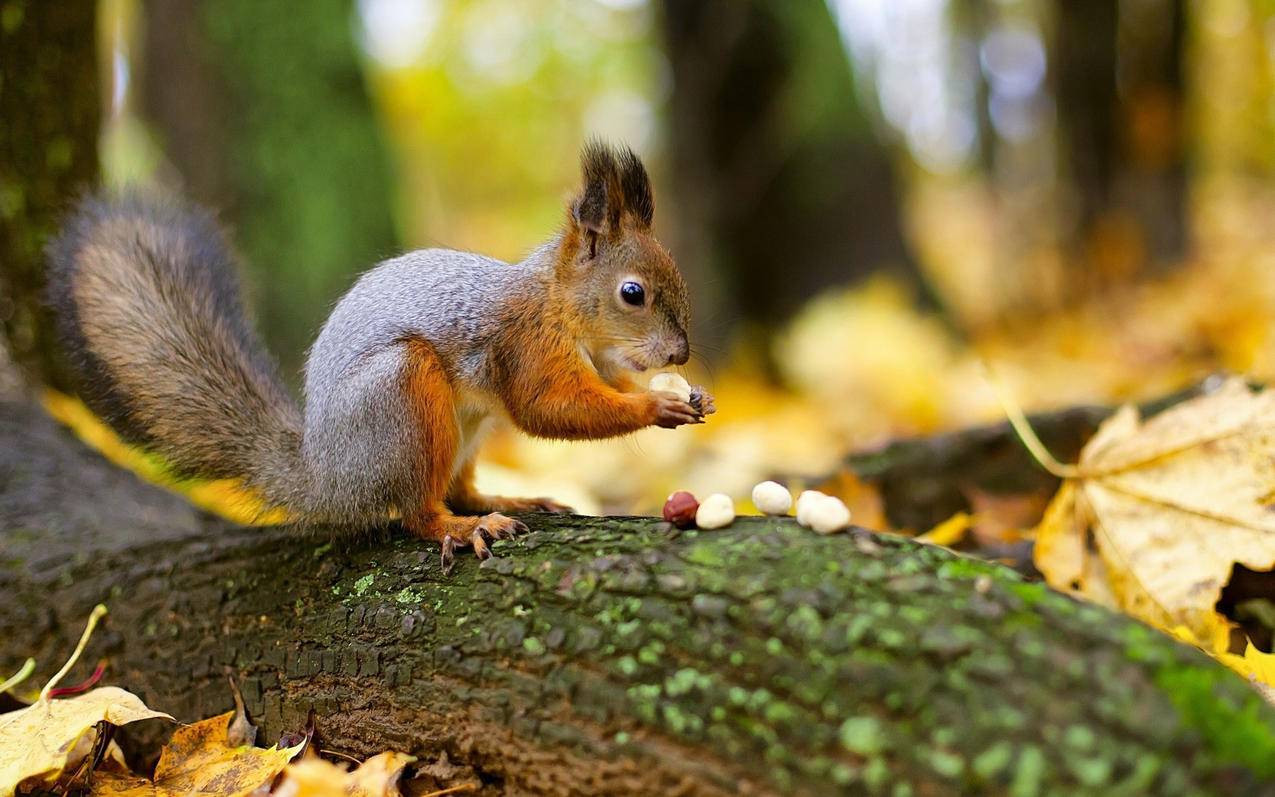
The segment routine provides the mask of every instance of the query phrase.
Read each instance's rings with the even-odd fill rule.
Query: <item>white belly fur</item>
[[[459,443],[456,457],[453,463],[451,476],[454,480],[462,467],[476,456],[483,440],[493,427],[497,418],[503,415],[495,398],[477,391],[461,390],[457,397],[457,420],[459,435]]]

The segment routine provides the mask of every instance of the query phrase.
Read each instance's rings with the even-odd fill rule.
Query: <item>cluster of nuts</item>
[[[663,508],[663,519],[681,529],[696,527],[707,529],[722,528],[731,524],[736,515],[732,499],[723,493],[715,493],[700,502],[688,491],[677,491],[669,496]],[[802,492],[796,503],[797,520],[799,524],[824,534],[832,533],[847,528],[850,523],[850,511],[840,499],[812,490]],[[755,486],[752,492],[752,499],[757,508],[766,515],[786,516],[794,504],[787,488],[773,481],[763,481]]]
[[[737,516],[730,496],[716,492],[700,502],[688,491],[676,491],[668,497],[662,512],[664,520],[683,530],[695,526],[704,529],[717,529],[730,525]],[[840,499],[807,489],[801,494],[796,503],[796,515],[799,524],[824,534],[828,534],[848,528],[851,518],[850,511]],[[752,491],[753,504],[763,513],[772,516],[786,516],[793,505],[793,499],[788,489],[777,482],[768,480],[757,484]],[[648,385],[649,390],[670,393],[687,402],[692,401],[692,388],[679,374],[665,372],[654,375]]]

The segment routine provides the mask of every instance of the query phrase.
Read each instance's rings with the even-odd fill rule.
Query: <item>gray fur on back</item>
[[[285,507],[301,520],[361,527],[413,509],[420,493],[421,429],[404,392],[406,341],[423,338],[440,356],[454,384],[460,447],[452,468],[457,469],[471,456],[489,417],[504,411],[492,390],[491,341],[518,302],[546,291],[552,279],[553,240],[516,265],[453,250],[421,250],[386,261],[362,276],[336,306],[312,348],[306,369],[304,412],[288,394],[240,306],[234,256],[209,214],[165,196],[134,193],[85,198],[50,247],[49,293],[69,353],[80,369],[84,398],[126,438],[160,453],[180,475],[243,479],[273,505]]]
[[[307,360],[305,384],[305,430],[302,453],[313,482],[311,513],[334,522],[357,522],[391,507],[408,510],[417,491],[417,426],[400,385],[405,364],[405,341],[414,338],[428,340],[449,367],[460,401],[458,422],[464,433],[497,407],[492,391],[489,339],[499,331],[503,310],[514,298],[546,288],[552,273],[545,246],[520,264],[510,264],[475,254],[440,249],[420,250],[386,261],[364,274],[338,303],[315,341]]]

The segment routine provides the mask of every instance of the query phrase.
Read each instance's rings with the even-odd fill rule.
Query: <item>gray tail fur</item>
[[[272,505],[299,509],[305,502],[305,472],[300,454],[303,425],[300,411],[279,379],[276,368],[246,318],[239,293],[235,260],[220,229],[208,213],[166,198],[140,193],[82,199],[49,249],[48,289],[66,349],[80,372],[84,400],[128,440],[162,455],[179,475],[243,479]]]

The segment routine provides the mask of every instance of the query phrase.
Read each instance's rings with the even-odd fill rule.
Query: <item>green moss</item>
[[[396,594],[394,600],[400,604],[405,604],[418,605],[424,602],[425,596],[417,589],[410,587],[405,587]]]
[[[925,758],[933,770],[944,778],[951,779],[958,778],[963,772],[965,768],[965,762],[960,756],[945,751],[931,749],[925,754]]]
[[[887,745],[887,741],[884,729],[880,721],[873,717],[865,717],[848,718],[841,724],[838,735],[841,745],[851,752],[866,756],[877,754],[884,750]]]
[[[1023,748],[1019,755],[1010,789],[1011,797],[1034,797],[1041,793],[1042,785],[1046,775],[1047,762],[1043,753],[1038,747],[1029,745]]]
[[[975,773],[984,780],[989,781],[993,779],[1009,765],[1013,757],[1013,747],[1006,741],[999,741],[977,756],[972,763],[972,767]]]
[[[1217,668],[1185,665],[1162,667],[1154,678],[1177,708],[1184,725],[1197,731],[1207,747],[1219,761],[1241,764],[1263,778],[1275,777],[1275,726],[1271,722],[1269,708],[1255,691],[1245,695],[1222,695],[1218,686],[1236,679],[1235,674]]]

